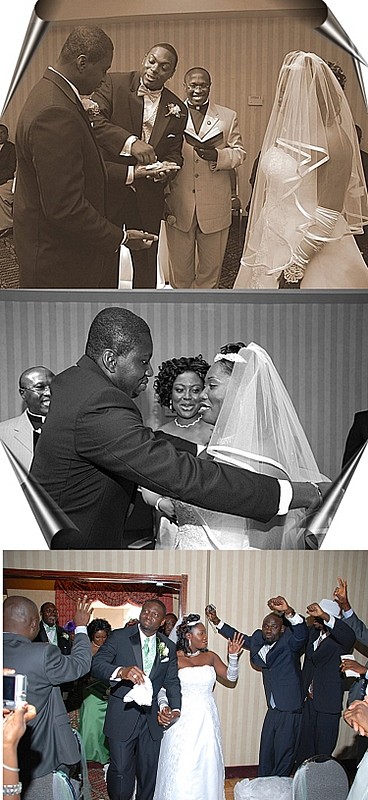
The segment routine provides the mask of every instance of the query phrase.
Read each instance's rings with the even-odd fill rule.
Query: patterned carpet
[[[104,776],[103,768],[101,764],[94,762],[88,762],[88,772],[91,789],[91,800],[109,800],[105,781]]]
[[[243,245],[245,229],[245,221],[235,217],[231,226],[224,259],[220,282],[220,289],[232,289],[237,274]],[[10,229],[7,235],[0,237],[0,288],[19,288],[19,270],[15,250],[12,230]]]

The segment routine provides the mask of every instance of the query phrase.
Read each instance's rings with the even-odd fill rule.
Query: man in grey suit
[[[28,676],[27,701],[37,708],[37,716],[28,723],[26,732],[21,740],[18,751],[20,771],[20,779],[23,785],[23,796],[27,800],[36,800],[51,796],[52,772],[61,767],[65,773],[80,760],[79,747],[70,725],[59,687],[64,682],[78,679],[89,672],[91,661],[90,643],[86,628],[91,610],[85,598],[78,602],[74,618],[77,627],[72,653],[64,656],[57,647],[42,642],[33,643],[39,629],[39,615],[37,607],[31,600],[22,596],[9,596],[4,603],[4,647],[3,662],[6,667]]]
[[[23,413],[17,417],[11,418],[0,423],[0,438],[9,448],[26,470],[30,470],[36,444],[50,406],[50,386],[55,374],[46,367],[42,366],[33,366],[24,371],[19,377],[19,392],[24,402],[26,407]]]

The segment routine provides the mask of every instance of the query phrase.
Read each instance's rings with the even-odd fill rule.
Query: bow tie
[[[147,96],[152,102],[156,100],[161,96],[162,90],[163,89],[153,91],[148,89],[144,84],[140,84],[137,90],[137,96]]]

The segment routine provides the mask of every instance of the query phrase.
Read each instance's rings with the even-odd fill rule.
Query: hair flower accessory
[[[158,646],[158,650],[160,657],[161,660],[168,657],[169,655],[169,650],[167,646],[163,641],[159,641]]]
[[[91,98],[87,97],[82,97],[81,100],[84,109],[87,113],[89,117],[93,119],[95,117],[99,115],[100,111],[100,109],[98,103],[92,100]]]
[[[173,116],[179,118],[183,115],[179,105],[171,103],[170,103],[166,105],[167,111],[167,112],[164,117]]]

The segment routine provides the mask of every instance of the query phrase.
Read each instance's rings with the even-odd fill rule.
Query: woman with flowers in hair
[[[279,74],[274,103],[263,142],[252,200],[240,270],[233,288],[303,289],[316,288],[334,289],[368,288],[368,271],[354,238],[368,222],[368,198],[355,126],[336,65],[329,65],[316,54],[297,51],[286,55]]]
[[[242,650],[243,636],[236,632],[232,641],[228,640],[228,664],[224,663],[217,654],[207,649],[208,642],[206,630],[198,614],[190,614],[184,617],[177,629],[177,648],[178,666],[182,695],[182,704],[181,715],[165,732],[160,751],[154,800],[185,800],[189,797],[193,800],[224,800],[224,780],[225,776],[219,715],[213,693],[214,686],[217,678],[227,681],[230,686],[235,686],[238,676],[238,659]],[[159,705],[165,705],[165,698],[159,694]]]

